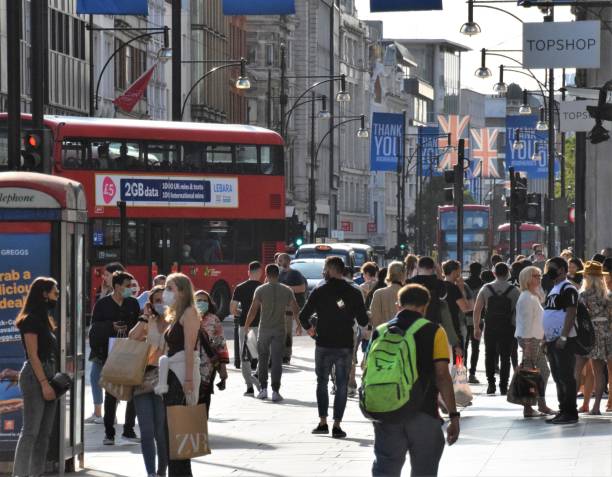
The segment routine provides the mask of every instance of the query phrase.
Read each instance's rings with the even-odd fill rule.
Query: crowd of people
[[[519,256],[512,264],[493,254],[490,268],[473,262],[464,280],[460,262],[449,260],[439,266],[431,257],[410,255],[381,269],[375,262],[365,262],[357,279],[338,256],[326,258],[321,282],[307,294],[306,280],[292,267],[288,254],[278,254],[273,264],[249,263],[246,280],[235,287],[229,309],[239,322],[240,366],[248,396],[280,403],[283,366],[291,361],[293,336],[306,333],[315,340],[316,396],[319,420],[311,433],[330,435],[328,419],[330,392],[334,395],[331,437],[346,438],[342,423],[348,397],[357,395],[356,369],[364,370],[360,398],[364,414],[369,413],[368,386],[394,366],[381,364],[377,354],[383,341],[392,347],[405,338],[413,367],[406,387],[413,390],[397,410],[374,420],[374,476],[398,476],[409,453],[413,475],[436,475],[444,444],[440,413],[448,414],[447,442],[452,445],[459,437],[459,415],[455,403],[450,367],[459,357],[467,364],[469,384],[480,384],[476,374],[481,342],[485,345],[486,395],[508,395],[512,369],[537,369],[544,384],[538,391],[537,410],[524,403],[523,417],[554,416],[546,422],[562,425],[577,422],[579,411],[599,415],[612,367],[612,250],[606,249],[584,263],[567,250],[545,262],[537,245],[530,257]],[[102,387],[100,378],[113,338],[124,337],[148,343],[150,349],[143,384],[136,387],[126,407],[122,438],[140,444],[147,475],[192,476],[190,460],[170,460],[166,414],[167,406],[204,403],[209,414],[216,377],[218,390],[225,389],[229,353],[215,303],[207,290],[195,290],[189,278],[181,273],[155,277],[152,288],[141,295],[132,275],[118,262],[105,266],[101,288],[93,310],[89,338],[94,413],[85,422],[105,425],[104,445],[114,445],[118,399]],[[42,277],[34,281],[17,321],[27,357],[20,379],[24,400],[24,422],[15,457],[14,476],[40,475],[55,409],[54,391],[48,384],[56,369],[54,326],[50,313],[59,295],[56,281]],[[575,323],[583,313],[591,321],[595,340],[585,349],[578,339]],[[556,385],[559,410],[550,409],[545,398],[546,384],[551,374]],[[604,411],[612,412],[610,397]],[[137,418],[141,436],[135,434]]]

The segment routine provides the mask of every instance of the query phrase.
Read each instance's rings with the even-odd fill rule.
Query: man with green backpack
[[[360,405],[364,415],[374,421],[375,440],[374,447],[375,459],[371,475],[378,477],[399,477],[408,452],[410,456],[412,476],[436,476],[444,445],[444,438],[441,426],[442,421],[438,413],[438,393],[442,397],[449,412],[450,422],[447,429],[447,442],[451,445],[457,441],[459,434],[459,414],[456,410],[452,381],[449,371],[449,346],[444,329],[424,318],[430,298],[428,290],[420,285],[413,284],[403,287],[398,294],[398,314],[390,321],[377,327],[373,334],[368,350],[360,392]]]

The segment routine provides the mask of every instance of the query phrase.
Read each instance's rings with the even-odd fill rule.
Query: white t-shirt
[[[561,336],[568,307],[576,307],[578,302],[578,293],[575,287],[567,279],[553,287],[546,299],[543,319],[545,335],[545,339],[548,343],[554,341]],[[576,337],[575,327],[571,327],[568,337]]]
[[[515,337],[528,339],[529,338],[544,339],[543,314],[543,308],[538,297],[529,291],[522,291],[519,297],[516,306],[516,328]]]

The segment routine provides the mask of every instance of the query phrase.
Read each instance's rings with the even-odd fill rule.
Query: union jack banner
[[[438,119],[440,127],[442,133],[451,135],[451,144],[453,148],[441,157],[438,167],[439,171],[449,170],[457,164],[458,160],[457,145],[460,138],[465,138],[465,145],[466,151],[469,147],[468,128],[470,116],[449,115],[448,117],[439,114]],[[447,138],[438,138],[438,145],[441,149],[447,146]]]
[[[499,178],[501,177],[497,168],[497,159],[498,157],[497,142],[499,131],[497,128],[484,128],[480,129],[471,129],[471,136],[473,141],[472,146],[472,158],[476,163],[472,173],[474,177],[489,178]]]

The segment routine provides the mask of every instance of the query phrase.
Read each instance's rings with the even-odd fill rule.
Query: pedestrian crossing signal
[[[43,152],[42,135],[37,131],[25,131],[23,146],[21,153],[21,169],[26,171],[43,172]]]

